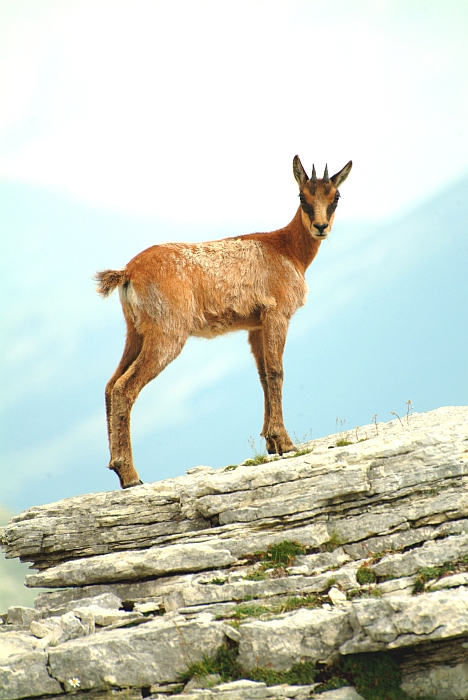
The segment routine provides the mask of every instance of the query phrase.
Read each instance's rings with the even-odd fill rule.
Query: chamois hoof
[[[134,487],[139,485],[143,485],[143,483],[145,483],[140,480],[124,485],[121,486],[122,489],[126,489]]]
[[[295,452],[299,451],[299,447],[297,445],[293,444],[291,446],[283,451],[283,454],[286,454],[291,452]]]
[[[287,446],[283,448],[281,445],[272,440],[270,444],[267,443],[267,450],[268,454],[276,454],[283,455],[291,452],[295,452],[299,449],[297,445],[293,444]]]

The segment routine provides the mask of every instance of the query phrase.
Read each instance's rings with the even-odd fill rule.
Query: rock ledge
[[[329,700],[357,700],[361,696],[350,686],[317,694],[330,666],[354,654],[386,654],[401,669],[403,690],[411,698],[435,697],[439,700],[464,700],[468,690],[468,407],[449,407],[305,443],[300,454],[254,466],[190,469],[188,475],[117,492],[91,494],[29,509],[14,518],[0,533],[0,542],[7,556],[31,562],[37,572],[27,577],[26,585],[51,589],[37,596],[34,609],[14,607],[0,618],[0,700],[43,697],[60,699],[74,693],[83,698],[176,698],[184,688],[188,669],[199,669],[223,647],[229,648],[247,678],[223,683],[219,673],[207,670],[206,682],[197,674],[180,696],[186,700],[319,697]],[[249,679],[264,668],[293,680],[296,665],[314,662],[318,675],[308,683],[283,681],[272,685]],[[343,438],[352,444],[335,446]]]

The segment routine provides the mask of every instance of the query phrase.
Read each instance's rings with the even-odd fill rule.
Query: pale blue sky
[[[364,0],[200,1],[4,0],[0,6],[0,185],[3,238],[3,341],[5,433],[0,500],[14,509],[94,489],[117,488],[115,477],[104,469],[107,460],[102,391],[119,358],[123,344],[123,326],[117,296],[105,303],[95,295],[90,278],[96,269],[122,266],[143,247],[166,240],[200,240],[276,228],[290,221],[297,206],[297,188],[290,163],[298,152],[307,171],[313,163],[337,172],[351,157],[355,166],[343,189],[334,232],[309,271],[310,301],[293,321],[288,346],[297,362],[285,376],[286,425],[292,431],[333,432],[335,416],[366,424],[378,410],[376,398],[354,410],[340,392],[347,381],[367,382],[366,364],[348,363],[346,348],[360,342],[363,350],[388,333],[388,319],[398,311],[408,341],[415,326],[430,367],[451,342],[462,358],[460,329],[466,329],[466,290],[461,273],[465,208],[456,214],[451,186],[465,202],[468,161],[467,117],[468,5],[463,1]],[[249,456],[248,434],[257,435],[261,425],[261,402],[253,367],[242,333],[215,342],[192,342],[173,366],[144,391],[134,411],[133,434],[139,469],[148,481],[182,472],[200,461],[216,466]],[[450,244],[453,257],[434,273],[434,285],[443,279],[447,308],[461,309],[457,321],[434,338],[434,299],[424,319],[424,296],[419,301],[417,323],[404,314],[427,280],[421,252],[427,240],[433,246]],[[380,400],[390,410],[404,410],[405,401],[421,389],[420,411],[462,399],[460,368],[453,357],[442,386],[433,371],[419,375],[412,365],[401,385],[401,406],[390,405],[390,384],[382,384]],[[366,305],[366,284],[372,299],[410,269],[417,285],[402,298],[382,293],[382,313],[349,328],[346,321]],[[331,373],[325,356],[309,364],[302,344],[313,339],[310,355],[334,334],[344,349]],[[387,377],[398,350],[384,341],[372,377]],[[240,391],[229,402],[217,395],[234,386]],[[343,407],[330,405],[326,421],[322,409],[335,394]],[[230,438],[225,447],[215,435],[217,424]],[[430,235],[417,228],[424,209]],[[305,372],[308,381],[292,380],[295,371]],[[187,436],[197,426],[197,449]],[[315,387],[313,396],[301,394],[301,386]],[[450,315],[438,309],[440,323]],[[424,346],[424,328],[432,342]],[[438,391],[426,393],[432,380]],[[429,212],[438,208],[433,225]],[[336,332],[346,327],[346,339]]]

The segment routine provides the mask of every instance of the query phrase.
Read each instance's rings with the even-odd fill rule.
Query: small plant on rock
[[[250,446],[254,453],[254,458],[245,460],[243,464],[246,466],[255,466],[266,463],[270,461],[268,455],[264,450],[260,452],[257,448],[254,439],[250,436],[249,442]]]
[[[188,667],[186,672],[182,674],[180,680],[184,684],[194,677],[200,678],[212,674],[219,674],[222,682],[226,682],[244,677],[237,663],[238,648],[236,644],[226,643],[219,647],[214,657],[209,657],[204,655],[202,660],[192,664]]]
[[[264,614],[273,612],[272,610],[266,606],[260,605],[254,603],[250,604],[244,603],[237,606],[231,616],[236,619],[244,619],[248,617],[258,617]]]
[[[328,541],[321,546],[323,550],[331,553],[332,552],[336,549],[342,544],[340,539],[337,533],[333,532]]]
[[[254,556],[258,559],[257,560],[262,562],[262,569],[291,566],[297,556],[306,552],[306,547],[297,541],[284,540],[283,542],[269,545],[266,551],[255,552]]]
[[[268,575],[266,573],[263,569],[259,569],[259,570],[251,572],[251,573],[245,576],[244,580],[259,581],[268,579]]]
[[[285,613],[288,612],[303,608],[315,608],[319,606],[320,602],[316,595],[306,595],[301,597],[295,596],[288,598],[283,604],[279,606],[280,608],[279,612]]]
[[[277,671],[267,668],[254,668],[248,674],[248,679],[266,683],[267,686],[271,686],[284,684],[293,685],[309,685],[313,684],[317,673],[314,662],[309,661],[294,663],[289,671]]]
[[[359,584],[362,585],[370,584],[375,582],[377,577],[374,571],[369,568],[369,563],[367,562],[360,567],[359,567],[356,573],[356,578]]]
[[[292,456],[293,457],[297,457],[312,453],[313,452],[313,448],[304,448],[306,449],[296,451]]]
[[[335,442],[335,446],[338,447],[347,446],[353,444],[351,440],[349,440],[349,436],[348,432],[344,433],[343,431],[346,420],[340,420],[340,435],[339,439]],[[338,418],[336,418],[336,428],[338,428]]]
[[[416,580],[412,590],[413,595],[424,592],[427,583],[432,580],[438,580],[448,574],[455,572],[455,571],[466,570],[466,562],[462,562],[458,564],[449,562],[441,566],[429,567],[424,567],[420,569],[416,577]]]

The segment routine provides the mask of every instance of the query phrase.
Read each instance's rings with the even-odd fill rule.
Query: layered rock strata
[[[218,470],[197,466],[184,476],[117,492],[91,494],[29,509],[13,519],[0,535],[5,555],[30,562],[37,572],[27,577],[27,586],[54,589],[38,594],[34,609],[10,608],[0,627],[0,700],[45,696],[60,698],[71,692],[87,697],[141,697],[163,698],[183,690],[184,674],[197,663],[216,656],[223,644],[235,651],[237,668],[244,669],[246,679],[227,682],[215,674],[205,688],[186,686],[185,698],[314,698],[328,666],[349,655],[385,652],[397,661],[403,675],[402,689],[411,697],[435,697],[441,700],[463,700],[468,692],[468,407],[443,408],[301,444],[301,454],[256,465],[232,465]],[[271,686],[250,679],[261,668],[287,673],[303,662],[314,662],[323,675],[307,685],[282,682]],[[294,555],[282,562],[256,552],[280,552],[283,542],[296,542]],[[321,694],[322,698],[349,700],[360,696],[350,687]]]

